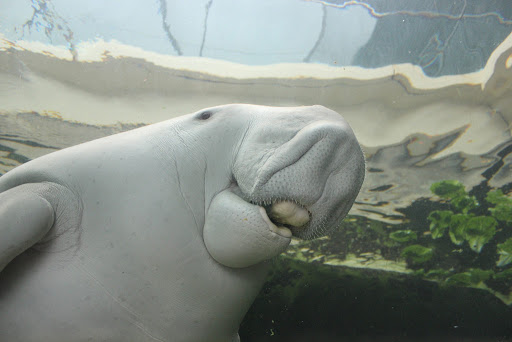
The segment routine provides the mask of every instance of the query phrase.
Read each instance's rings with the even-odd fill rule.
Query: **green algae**
[[[450,227],[451,219],[453,215],[454,215],[452,211],[448,210],[438,210],[431,212],[427,219],[431,222],[430,226],[430,230],[432,234],[432,239],[437,239],[443,237],[446,229]]]
[[[456,180],[444,180],[439,182],[433,183],[430,188],[432,192],[442,198],[450,199],[455,198],[459,196],[465,196],[466,194],[464,185],[460,182]]]
[[[496,232],[497,221],[493,217],[485,216],[471,217],[464,226],[464,237],[468,242],[471,249],[476,252],[480,253],[483,246],[491,240],[494,236]]]
[[[477,287],[482,283],[489,279],[493,276],[494,272],[490,270],[484,270],[476,268],[474,269],[472,268],[467,271],[455,274],[446,278],[445,282],[447,284],[460,286]]]
[[[411,230],[397,230],[399,231],[392,232],[389,237],[393,240],[398,242],[403,243],[415,240],[418,238],[417,233]]]
[[[440,197],[449,200],[448,203],[454,210],[440,210],[432,211],[427,218],[430,222],[430,229],[433,239],[438,239],[443,237],[448,229],[451,242],[458,246],[462,245],[464,241],[467,241],[470,248],[475,252],[480,253],[484,245],[486,244],[494,237],[498,223],[497,219],[506,221],[509,218],[507,209],[488,208],[493,216],[476,216],[470,212],[478,207],[478,202],[474,196],[469,196],[461,182],[450,180],[448,181],[443,181],[432,184],[431,191]],[[502,191],[495,191],[489,193],[486,198],[487,202],[508,208],[512,208],[510,205],[512,201],[503,195]]]
[[[510,238],[509,238],[503,243],[497,245],[497,251],[500,257],[496,264],[499,267],[503,267],[511,263],[512,261],[512,237]]]
[[[456,180],[445,180],[439,182],[433,183],[430,188],[433,193],[440,197],[444,199],[450,200],[451,206],[457,211],[461,212],[465,214],[469,211],[476,208],[478,206],[478,202],[474,196],[470,196],[466,193],[464,185],[460,182]]]
[[[401,256],[403,257],[413,264],[421,264],[426,262],[430,260],[433,256],[433,249],[416,244],[417,245],[412,245],[407,247],[402,250]]]
[[[492,204],[496,204],[494,208],[489,208],[490,213],[496,220],[503,221],[507,223],[512,223],[512,199],[505,196],[501,190],[497,190],[488,193],[486,197],[486,201]]]

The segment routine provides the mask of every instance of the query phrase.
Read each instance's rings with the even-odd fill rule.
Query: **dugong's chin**
[[[277,256],[287,248],[295,231],[306,229],[311,215],[309,211],[294,201],[278,201],[271,203],[259,205],[246,200],[239,196],[236,189],[230,188],[216,195],[209,208],[206,217],[203,234],[204,241],[210,255],[218,262],[226,266],[237,268],[248,267]]]

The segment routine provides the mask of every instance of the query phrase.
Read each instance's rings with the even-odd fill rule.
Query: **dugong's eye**
[[[208,111],[206,111],[199,114],[199,119],[201,120],[205,120],[209,119],[212,115],[212,112]]]

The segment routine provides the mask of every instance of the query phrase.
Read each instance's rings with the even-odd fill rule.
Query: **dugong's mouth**
[[[284,200],[268,203],[251,203],[260,206],[260,212],[263,218],[267,223],[271,231],[284,237],[290,238],[307,229],[312,216],[311,212],[299,203],[294,201]]]

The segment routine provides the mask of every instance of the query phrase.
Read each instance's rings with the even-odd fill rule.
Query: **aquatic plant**
[[[471,217],[464,225],[464,237],[468,242],[471,249],[476,252],[480,253],[483,246],[492,239],[496,232],[497,221],[493,217],[485,216]]]
[[[392,232],[389,237],[393,240],[401,243],[408,242],[413,240],[417,240],[417,233],[411,230],[397,230],[399,231]]]
[[[464,185],[460,182],[456,180],[444,180],[439,182],[433,183],[430,188],[433,193],[440,197],[444,199],[450,200],[451,206],[457,211],[461,212],[465,214],[470,210],[474,209],[478,206],[478,202],[474,196],[470,196],[466,193]]]
[[[445,281],[446,284],[462,286],[470,286],[474,287],[484,282],[493,276],[494,272],[491,270],[484,270],[476,268],[472,268],[467,271],[455,274],[447,278]]]
[[[471,216],[464,214],[453,214],[450,219],[450,224],[449,235],[451,240],[454,244],[459,246],[462,245],[466,238],[465,232],[465,228],[467,223]]]
[[[512,267],[501,272],[494,274],[493,278],[496,280],[507,281],[512,281]]]
[[[451,210],[439,210],[431,212],[427,219],[431,222],[430,227],[432,238],[437,239],[444,236],[446,229],[448,229],[451,241],[456,245],[462,245],[464,241],[468,242],[470,248],[475,252],[480,253],[484,245],[490,241],[494,236],[496,232],[496,227],[498,223],[495,217],[485,216],[475,216],[469,212],[478,207],[478,202],[474,196],[469,196],[465,190],[463,184],[455,180],[446,180],[438,182],[432,184],[431,191],[440,197],[449,200],[449,204],[457,213]],[[507,201],[511,201],[500,192],[489,195],[487,201],[489,202],[493,201],[508,208],[512,208]],[[496,212],[499,217],[505,217],[508,209],[500,209]],[[510,213],[512,218],[512,209]]]
[[[456,180],[444,180],[439,182],[433,183],[430,188],[432,192],[442,198],[451,199],[460,196],[465,196],[466,194],[465,188],[463,184]]]
[[[500,256],[500,257],[496,264],[499,267],[503,267],[507,265],[512,262],[512,237],[510,238],[509,238],[503,243],[497,245],[497,251]]]
[[[430,213],[427,219],[431,222],[430,227],[431,234],[433,239],[441,238],[444,234],[446,229],[450,227],[451,219],[453,215],[453,212],[448,210],[438,210]]]
[[[430,279],[437,279],[437,280],[441,279],[445,279],[450,273],[451,272],[443,269],[434,269],[425,273],[425,278]]]
[[[503,221],[507,223],[512,223],[512,199],[505,196],[501,190],[497,190],[488,193],[486,197],[486,201],[492,204],[496,204],[494,208],[488,208],[494,218],[500,221]]]
[[[416,244],[417,245],[411,245],[403,249],[401,256],[408,260],[413,264],[420,264],[424,263],[428,261],[432,258],[433,254],[433,249]]]

